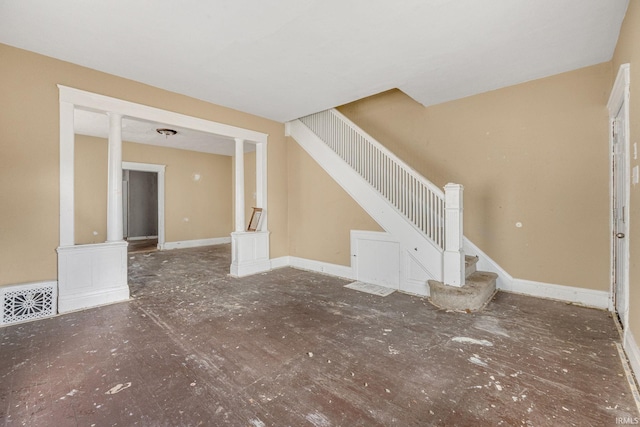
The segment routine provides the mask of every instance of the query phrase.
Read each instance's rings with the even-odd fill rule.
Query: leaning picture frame
[[[247,229],[247,231],[257,231],[259,228],[263,209],[261,208],[253,207],[253,211]]]

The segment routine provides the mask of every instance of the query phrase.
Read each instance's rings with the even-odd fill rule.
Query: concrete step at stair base
[[[482,309],[493,296],[496,291],[496,284],[497,274],[489,272],[475,271],[467,277],[465,285],[461,287],[446,285],[441,282],[430,280],[428,282],[430,289],[430,296],[429,301],[434,305],[440,308],[450,310],[463,310],[476,311]]]

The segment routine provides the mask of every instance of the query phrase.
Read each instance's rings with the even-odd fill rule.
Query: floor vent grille
[[[2,316],[0,319],[0,325],[4,325],[53,316],[57,311],[57,282],[42,282],[18,285],[0,288],[0,300],[2,303]]]

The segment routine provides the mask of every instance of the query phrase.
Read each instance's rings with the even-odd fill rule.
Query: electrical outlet
[[[639,166],[637,165],[633,167],[632,174],[632,182],[634,186],[638,184],[640,180],[640,173]]]

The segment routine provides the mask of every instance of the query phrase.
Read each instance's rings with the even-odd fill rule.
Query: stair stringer
[[[401,244],[401,258],[400,287],[401,291],[422,295],[429,295],[428,279],[443,281],[443,250],[430,240],[362,177],[343,160],[314,133],[299,120],[295,120],[287,123],[288,133],[381,227]],[[423,272],[415,272],[417,266]]]

